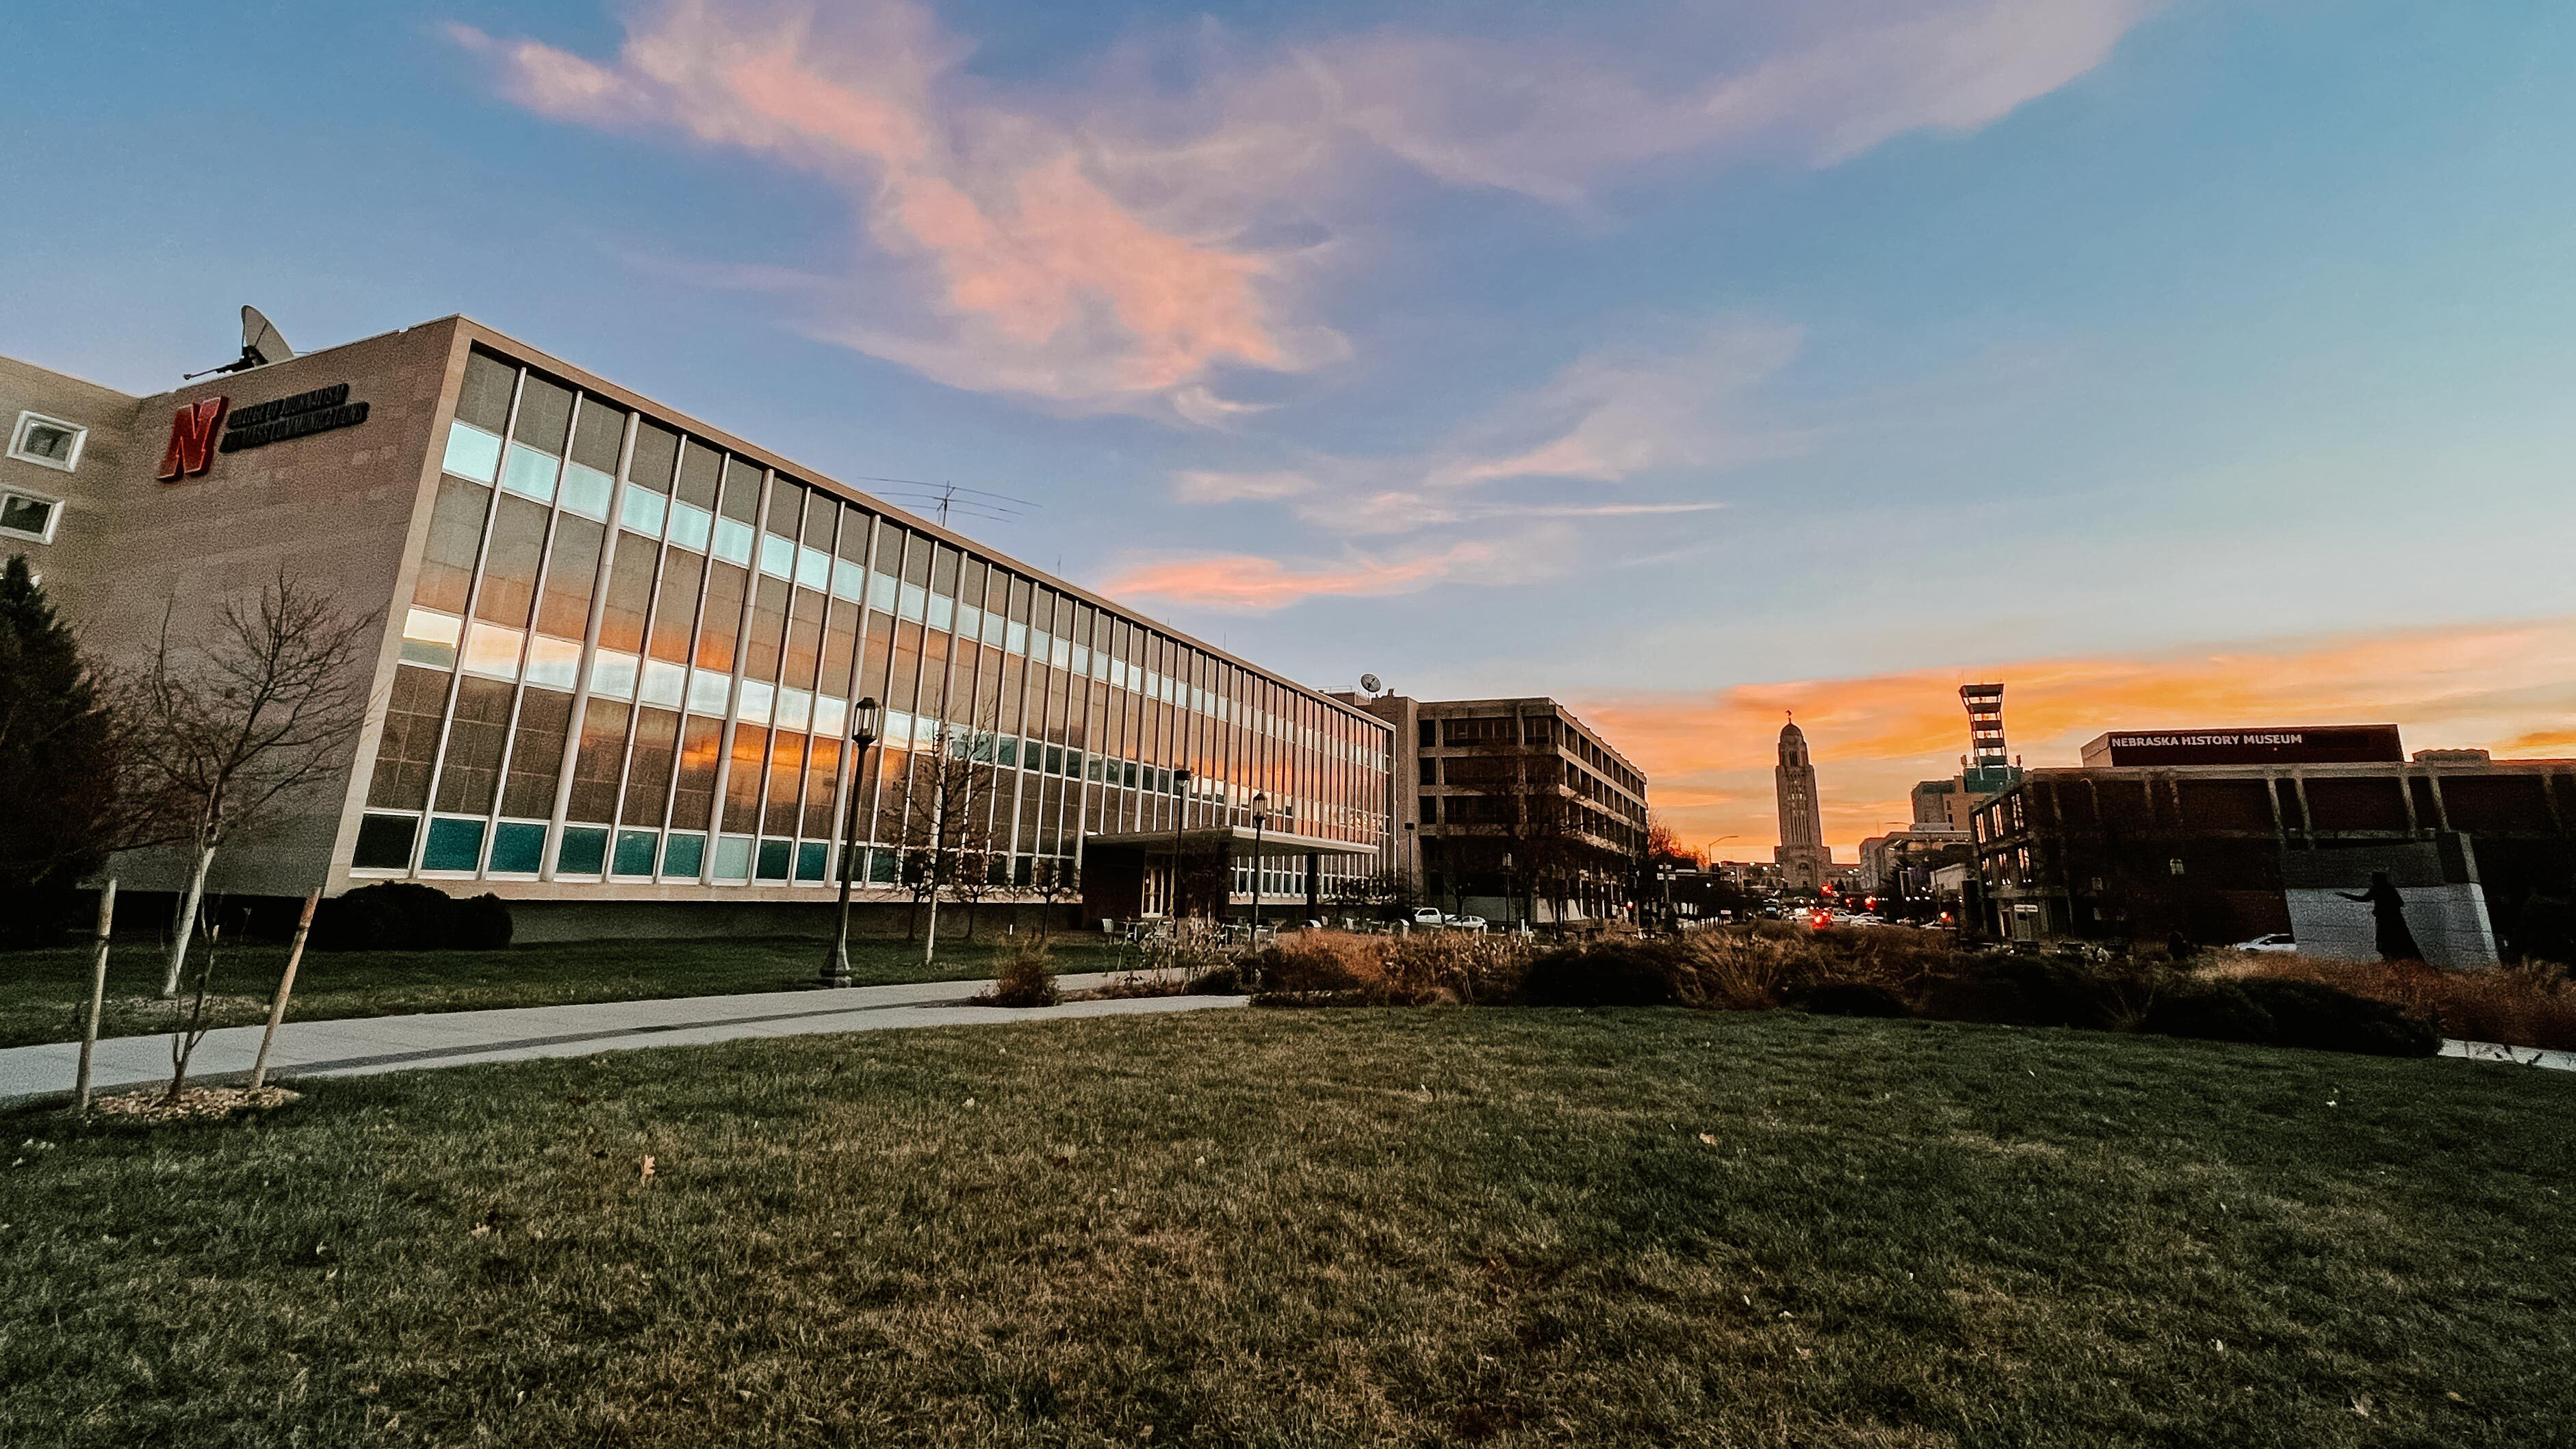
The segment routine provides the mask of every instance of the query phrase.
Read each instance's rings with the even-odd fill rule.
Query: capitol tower
[[[1793,720],[1781,730],[1775,776],[1781,844],[1774,851],[1783,889],[1794,892],[1814,892],[1823,882],[1832,858],[1823,841],[1816,776],[1805,736]]]

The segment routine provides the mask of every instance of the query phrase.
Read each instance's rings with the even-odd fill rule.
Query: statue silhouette
[[[2337,892],[2343,899],[2371,904],[2376,930],[2376,947],[2383,962],[2422,961],[2424,957],[2404,917],[2402,896],[2386,871],[2374,872],[2368,890],[2359,894]]]

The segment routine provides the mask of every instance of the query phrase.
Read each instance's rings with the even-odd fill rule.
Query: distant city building
[[[1861,844],[1857,886],[1870,895],[1899,895],[1911,898],[1928,898],[1932,893],[1931,876],[1940,866],[1967,862],[1970,855],[1971,833],[1941,824],[1921,825],[1864,840]]]
[[[2490,760],[2483,751],[2427,751],[2407,763],[2391,738],[2379,760],[2098,766],[2035,770],[1976,812],[1974,845],[1985,929],[2015,941],[2067,936],[2158,941],[2177,931],[2194,943],[2221,944],[2288,932],[2303,956],[2369,959],[2377,955],[2372,904],[2355,900],[2382,878],[2399,892],[2407,925],[2428,962],[2445,966],[2492,965],[2503,955],[2564,951],[2568,903],[2576,894],[2576,759]],[[2313,726],[2180,734],[2314,735]],[[2242,749],[2240,743],[2186,748]]]
[[[1647,782],[1643,772],[1558,701],[1543,697],[1439,701],[1343,693],[1332,697],[1376,716],[1393,728],[1394,758],[1390,778],[1397,821],[1384,859],[1387,870],[1414,882],[1430,904],[1500,922],[1529,918],[1541,923],[1605,918],[1628,913],[1645,850]]]
[[[1817,779],[1805,736],[1793,720],[1784,726],[1779,738],[1775,783],[1781,842],[1774,852],[1784,891],[1815,891],[1828,877],[1832,854],[1823,841]]]

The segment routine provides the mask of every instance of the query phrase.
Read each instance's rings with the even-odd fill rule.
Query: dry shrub
[[[2398,1007],[2404,1013],[2432,1022],[2444,1036],[2523,1047],[2576,1050],[2576,983],[2564,967],[2539,962],[2498,968],[2448,971],[2421,964],[2324,960],[2291,954],[2208,952],[2197,963],[2197,973],[2215,979],[2277,978],[2318,983]]]
[[[1403,993],[1425,999],[1454,999],[1470,1003],[1498,1003],[1511,999],[1517,993],[1523,975],[1536,951],[1531,939],[1511,933],[1427,932],[1404,937],[1376,938],[1385,972]]]
[[[1263,990],[1259,999],[1269,1004],[1392,1004],[1392,984],[1382,959],[1382,943],[1377,939],[1331,930],[1307,930],[1280,938],[1253,959]]]
[[[1024,938],[1011,955],[1003,962],[992,986],[974,999],[975,1003],[1008,1007],[1039,1007],[1056,1005],[1060,999],[1047,945],[1041,940]]]

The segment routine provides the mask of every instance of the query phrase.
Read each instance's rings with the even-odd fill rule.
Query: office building
[[[1498,921],[1570,922],[1629,916],[1645,850],[1647,780],[1641,771],[1561,703],[1546,697],[1429,701],[1386,694],[1335,696],[1387,722],[1396,746],[1391,782],[1400,817],[1385,864],[1441,908]]]
[[[1080,872],[1091,915],[1132,915],[1169,900],[1174,828],[1230,856],[1234,899],[1264,879],[1311,893],[1320,879],[1373,867],[1387,844],[1391,731],[1377,719],[471,321],[453,317],[137,398],[18,362],[0,362],[0,416],[14,423],[0,471],[0,549],[26,553],[93,649],[135,663],[162,626],[187,639],[282,571],[377,624],[368,642],[372,708],[339,773],[265,833],[218,858],[216,889],[277,897],[399,879],[509,898],[526,936],[764,929],[830,899],[836,838],[852,822],[857,877],[878,899],[898,894],[906,852],[927,840],[921,802],[933,759],[965,758],[981,784],[935,839],[972,848],[1013,888]],[[884,737],[857,774],[846,735],[858,699],[883,702]],[[129,858],[118,867],[128,889],[175,885],[169,863]],[[1250,859],[1258,800],[1264,858]]]
[[[2011,940],[2067,936],[2160,942],[2176,931],[2197,944],[2223,944],[2286,931],[2305,955],[2368,958],[2376,954],[2372,905],[2352,900],[2382,874],[2399,890],[2410,929],[2430,962],[2474,967],[2541,948],[2535,937],[2576,894],[2576,759],[2490,760],[2481,752],[2426,752],[2410,762],[2399,752],[2395,727],[2289,727],[2108,735],[2130,749],[2194,752],[2175,762],[2034,769],[1976,812],[1974,846],[1986,929]]]

